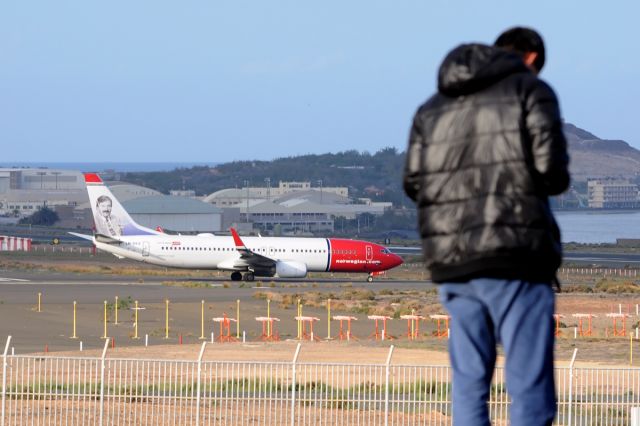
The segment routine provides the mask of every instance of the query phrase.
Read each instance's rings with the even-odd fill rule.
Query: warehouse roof
[[[210,204],[192,198],[175,196],[158,195],[133,199],[122,203],[125,209],[131,214],[221,214],[222,210]]]

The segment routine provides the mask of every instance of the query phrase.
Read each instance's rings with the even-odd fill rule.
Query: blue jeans
[[[450,358],[453,371],[453,421],[455,426],[473,426],[490,425],[487,403],[496,359],[496,345],[502,343],[504,349],[507,389],[512,401],[510,411],[510,422],[511,426],[532,425],[551,425],[556,413],[553,361],[555,295],[549,283],[536,283],[524,281],[487,278],[479,278],[463,283],[444,283],[439,286],[440,301],[450,314],[450,337],[449,344]]]

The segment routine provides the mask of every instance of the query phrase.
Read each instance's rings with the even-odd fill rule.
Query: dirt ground
[[[332,315],[351,315],[358,318],[353,324],[354,339],[348,342],[336,340],[339,324],[333,320],[331,334],[334,340],[303,344],[299,360],[335,362],[385,362],[390,343],[397,346],[391,361],[396,364],[447,364],[447,340],[433,337],[437,324],[428,315],[444,313],[433,289],[424,284],[424,272],[412,266],[401,267],[372,287],[354,277],[317,284],[311,279],[298,284],[265,282],[263,288],[253,288],[240,283],[227,283],[224,277],[211,279],[211,272],[167,270],[129,262],[120,263],[112,257],[101,255],[93,258],[81,253],[36,253],[25,255],[5,256],[0,261],[0,272],[23,271],[54,277],[60,274],[94,277],[104,276],[131,280],[133,284],[126,286],[77,286],[60,291],[59,300],[53,300],[53,290],[46,289],[46,309],[41,313],[34,315],[33,295],[28,295],[29,303],[0,293],[0,336],[13,333],[15,348],[21,353],[38,351],[46,343],[49,350],[63,354],[77,354],[78,340],[71,339],[71,300],[78,299],[78,334],[85,343],[84,355],[98,353],[102,343],[102,302],[118,294],[139,299],[146,309],[140,313],[139,336],[149,335],[150,347],[144,347],[143,339],[133,340],[131,305],[121,312],[122,325],[115,326],[110,315],[109,334],[116,338],[117,348],[109,350],[109,357],[196,359],[199,350],[200,320],[200,299],[206,299],[206,339],[212,330],[218,337],[219,329],[209,320],[226,312],[233,316],[237,299],[242,300],[243,330],[246,330],[247,343],[213,343],[206,348],[205,359],[291,361],[295,349],[296,325],[296,308],[292,300],[301,295],[305,299],[304,314],[318,317],[316,336],[326,338],[328,332],[325,294],[333,293]],[[602,277],[569,277],[571,286],[582,286],[590,292],[566,292],[558,295],[556,311],[559,315],[556,351],[558,365],[566,365],[577,348],[576,365],[640,366],[640,340],[635,340],[635,330],[640,325],[637,307],[640,302],[640,293],[614,294],[591,292]],[[271,315],[281,318],[278,328],[282,342],[266,343],[260,341],[260,326],[253,317],[266,315],[266,297],[280,297],[271,303]],[[390,324],[390,332],[397,340],[382,342],[370,340],[374,323],[366,317],[372,313],[397,316]],[[399,312],[413,312],[426,317],[420,324],[419,340],[407,340],[407,322],[397,318]],[[171,291],[179,293],[182,300],[171,304],[170,339],[164,340],[164,300]],[[588,323],[583,319],[583,336],[575,334],[581,324],[574,314],[592,314],[591,335],[587,335]],[[143,286],[154,276],[159,283],[170,281],[171,285]],[[615,320],[606,314],[625,314]],[[178,345],[179,335],[184,338],[184,345]],[[24,291],[37,292],[34,286]],[[204,288],[198,286],[203,279]]]

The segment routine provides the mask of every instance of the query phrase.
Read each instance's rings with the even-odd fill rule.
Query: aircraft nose
[[[403,259],[398,255],[394,254],[392,254],[392,258],[391,262],[392,266],[390,267],[396,267],[404,263]]]

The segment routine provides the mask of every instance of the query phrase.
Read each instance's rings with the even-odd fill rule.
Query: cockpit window
[[[379,251],[383,254],[390,254],[390,251],[388,249],[384,248]]]

